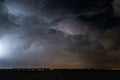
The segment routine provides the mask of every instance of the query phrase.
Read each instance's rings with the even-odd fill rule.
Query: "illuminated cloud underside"
[[[76,4],[76,0],[66,1],[65,3],[64,0],[55,1],[55,0],[5,0],[4,2],[2,2],[0,4],[2,4],[2,7],[0,6],[2,13],[0,15],[0,68],[12,68],[13,67],[21,67],[28,68],[28,67],[50,67],[50,68],[119,68],[120,67],[119,62],[120,61],[119,53],[120,53],[120,46],[118,45],[119,43],[120,28],[119,28],[119,25],[113,25],[113,26],[111,24],[104,24],[109,22],[109,23],[113,23],[113,22],[109,22],[111,20],[112,21],[112,20],[114,21],[113,18],[108,18],[109,17],[103,16],[102,18],[99,15],[96,17],[93,16],[97,14],[101,14],[104,13],[108,15],[107,10],[108,9],[108,11],[110,13],[110,10],[109,9],[111,9],[110,5],[107,5],[105,2],[106,5],[107,7],[104,6],[101,8],[99,5],[101,5],[102,6],[98,0],[98,3],[93,1],[92,3],[93,3],[92,5],[95,6],[94,9],[90,7],[91,5],[88,4],[91,4],[91,3],[87,3],[87,0],[85,0],[86,2],[82,3],[85,4],[85,6],[84,7],[81,5]],[[93,4],[100,4],[96,7],[96,5]],[[101,9],[97,9],[99,6]],[[80,7],[80,9],[77,9],[78,7]],[[103,10],[103,12],[101,12],[101,9]],[[83,13],[88,15],[83,15]],[[53,3],[56,2],[56,4]],[[80,4],[81,4],[82,2],[80,2]],[[119,20],[115,22],[118,22]],[[106,26],[109,26],[106,28]],[[86,8],[84,8],[86,6]],[[94,13],[92,14],[92,12]],[[111,28],[110,26],[112,26]],[[109,3],[109,0],[108,3]],[[112,15],[112,16],[115,17]]]

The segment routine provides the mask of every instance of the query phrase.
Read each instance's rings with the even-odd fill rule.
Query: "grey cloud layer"
[[[113,27],[109,29],[103,31],[104,27],[99,25],[94,22],[84,20],[78,17],[79,16],[86,16],[82,14],[87,14],[87,17],[92,16],[97,14],[101,14],[101,10],[97,9],[96,8],[96,12],[90,9],[91,10],[85,10],[88,12],[82,13],[85,11],[81,12],[78,12],[82,10],[75,10],[76,6],[72,5],[72,7],[68,7],[73,3],[69,2],[67,0],[63,0],[53,3],[55,0],[50,1],[46,0],[5,0],[1,3],[1,7],[0,22],[0,39],[6,40],[7,39],[10,46],[13,46],[8,48],[10,56],[6,57],[3,60],[1,57],[0,66],[1,68],[22,67],[48,67],[55,68],[53,67],[60,68],[70,67],[75,68],[83,68],[81,67],[88,68],[92,67],[95,68],[103,68],[120,67],[119,63],[120,59],[119,54],[119,33],[119,27]],[[65,6],[65,2],[67,4],[68,3],[69,4]],[[102,14],[105,11],[103,10]],[[74,4],[77,4],[74,2],[73,0]],[[60,6],[63,4],[64,6]],[[59,2],[59,5],[57,5],[58,3]],[[98,28],[101,27],[103,28]]]

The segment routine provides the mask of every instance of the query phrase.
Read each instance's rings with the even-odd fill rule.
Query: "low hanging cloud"
[[[113,23],[118,25],[113,25],[111,26],[107,24],[110,20],[112,24],[112,21],[117,18],[112,18],[107,16],[102,16],[110,14],[109,15],[113,16],[111,11],[112,11],[111,5],[107,5],[111,3],[110,0],[106,0],[106,2],[98,1],[99,2],[94,1],[94,0],[89,3],[88,2],[90,1],[86,0],[82,3],[86,5],[84,7],[81,3],[81,5],[79,5],[82,1],[78,2],[75,0],[67,1],[69,0],[58,0],[60,1],[52,0],[4,0],[0,2],[0,48],[4,45],[3,49],[0,49],[0,64],[0,68],[18,68],[20,67],[25,68],[32,67],[32,68],[36,67],[63,68],[113,68],[120,67],[119,62],[120,59],[119,54],[119,24],[115,22]],[[92,6],[98,6],[101,8],[100,9],[91,7],[91,3],[95,4]],[[100,4],[103,4],[107,6],[101,7],[99,6],[103,6]],[[118,19],[115,21],[119,23]],[[4,53],[5,55],[2,54]]]

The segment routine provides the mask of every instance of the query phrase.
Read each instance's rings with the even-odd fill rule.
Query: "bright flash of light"
[[[10,57],[10,53],[12,52],[13,48],[13,41],[14,43],[13,39],[14,40],[12,36],[8,35],[4,35],[6,36],[1,37],[0,42],[0,59],[6,58]]]
[[[10,52],[10,48],[9,50],[10,47],[9,44],[11,44],[7,41],[10,41],[5,37],[4,37],[0,39],[0,58],[4,58],[7,57],[9,52]]]
[[[7,48],[5,44],[1,42],[0,43],[0,57],[6,56],[5,55],[5,54],[7,50]]]

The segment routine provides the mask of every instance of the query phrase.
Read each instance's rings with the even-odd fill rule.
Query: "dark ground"
[[[47,70],[41,71],[43,70],[39,71],[41,70],[19,70],[21,71],[17,70],[19,71],[15,70],[1,70],[0,73],[0,80],[120,80],[120,71],[110,70],[95,70],[92,69],[88,70]]]

